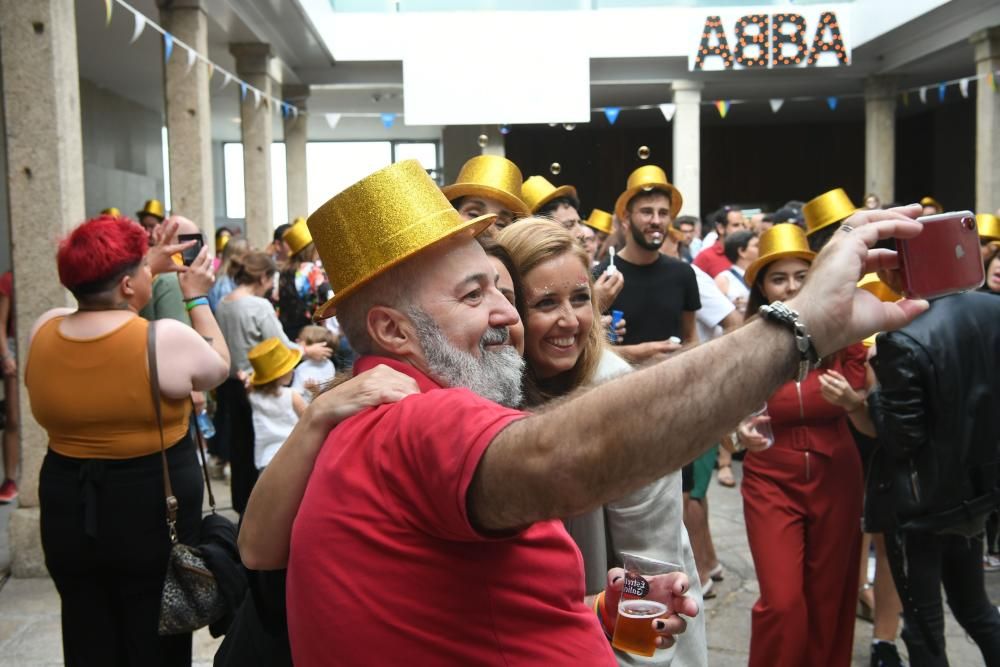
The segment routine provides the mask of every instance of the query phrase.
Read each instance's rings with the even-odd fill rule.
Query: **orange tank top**
[[[103,335],[88,339],[75,339],[60,333],[59,326],[63,317],[56,317],[41,327],[31,342],[25,380],[33,415],[48,434],[50,448],[59,454],[72,458],[125,459],[151,454],[160,450],[160,440],[152,402],[146,351],[148,322],[138,316]],[[161,395],[164,442],[168,448],[180,440],[187,432],[190,407],[189,399],[174,400]]]

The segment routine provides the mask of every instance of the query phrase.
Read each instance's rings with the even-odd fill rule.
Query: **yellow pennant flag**
[[[112,13],[112,4],[113,0],[104,0],[105,7],[106,11],[106,26],[110,24]]]

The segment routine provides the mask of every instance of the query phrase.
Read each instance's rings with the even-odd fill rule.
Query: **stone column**
[[[202,228],[206,244],[214,253],[214,234],[215,222],[211,144],[211,122],[208,65],[198,60],[188,72],[187,50],[177,47],[170,61],[164,65],[164,93],[168,134],[171,205],[172,211],[190,218]],[[163,27],[177,38],[203,55],[208,54],[207,19],[202,0],[173,0],[160,13]]]
[[[288,215],[288,223],[298,217],[308,217],[310,211],[308,205],[307,178],[307,158],[306,151],[308,118],[303,114],[296,116],[290,114],[284,118],[284,136],[286,164]],[[309,94],[309,87],[305,85],[283,85],[282,98],[304,112]]]
[[[1000,205],[1000,94],[990,86],[985,77],[992,72],[1000,88],[1000,77],[996,74],[1000,69],[1000,26],[994,26],[973,34],[970,40],[974,46],[977,75],[983,77],[977,81],[976,150],[976,212],[985,213],[993,213]]]
[[[273,217],[271,161],[270,153],[273,140],[273,126],[272,115],[264,96],[272,94],[274,81],[269,70],[271,56],[270,45],[261,43],[230,44],[230,50],[236,59],[237,74],[249,85],[261,91],[262,95],[258,106],[253,90],[248,88],[246,96],[241,103],[241,119],[244,160],[246,235],[251,246],[263,250],[272,240],[274,226]],[[237,88],[238,96],[242,92]]]
[[[674,81],[672,85],[676,110],[672,121],[673,127],[673,165],[665,165],[668,178],[681,192],[683,199],[683,207],[679,213],[700,216],[700,109],[702,84],[694,81]]]
[[[895,200],[895,121],[896,91],[895,81],[888,77],[871,77],[865,80],[865,110],[866,116],[865,139],[865,192],[860,195],[865,196],[869,193],[875,193],[883,204],[887,204]],[[863,205],[863,201],[859,201],[857,205]]]
[[[17,309],[16,334],[19,355],[21,440],[22,446],[19,506],[11,515],[9,527],[13,575],[22,577],[46,575],[40,542],[38,506],[38,481],[40,465],[47,446],[47,435],[33,419],[23,381],[29,331],[36,318],[51,307],[71,305],[67,292],[58,284],[54,253],[56,240],[84,219],[83,157],[75,11],[75,0],[0,0],[0,62],[2,66],[4,116],[7,154],[7,181]]]
[[[486,146],[480,146],[483,155],[493,155],[506,158],[504,136],[496,125],[484,125],[479,127],[479,133],[476,138],[476,145],[480,145],[480,140],[484,135],[487,139]]]

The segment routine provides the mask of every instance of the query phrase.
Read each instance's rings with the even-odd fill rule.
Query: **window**
[[[245,206],[245,189],[243,151],[243,143],[224,143],[223,150],[225,185],[226,217],[232,219],[242,219],[246,217]],[[271,149],[272,217],[275,225],[286,222],[288,208],[285,151],[284,143],[272,143]]]

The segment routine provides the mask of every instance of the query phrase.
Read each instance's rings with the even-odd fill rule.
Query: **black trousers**
[[[230,377],[216,391],[218,406],[217,418],[224,421],[228,440],[231,481],[232,508],[242,515],[245,510],[250,494],[258,476],[258,472],[254,463],[254,434],[251,407],[243,383]]]
[[[915,531],[906,533],[905,550],[908,568],[908,583],[911,601],[904,600],[904,627],[902,636],[907,646],[911,667],[943,667],[949,664],[945,653],[944,620],[941,593],[942,583],[947,594],[948,604],[958,622],[977,644],[988,667],[1000,667],[1000,611],[992,605],[986,593],[982,563],[983,547],[982,535],[972,538],[950,535],[939,535]],[[937,646],[932,647],[922,633],[917,613]]]
[[[160,600],[170,546],[165,516],[165,497],[160,453],[126,460],[89,460],[64,457],[50,450],[42,463],[39,490],[41,538],[47,567],[60,594],[64,659],[67,667],[113,666],[118,667],[172,667],[191,664],[191,634],[161,637],[157,633]],[[172,489],[179,502],[178,525],[179,541],[195,545],[201,521],[203,482],[194,446],[188,436],[167,450]]]

